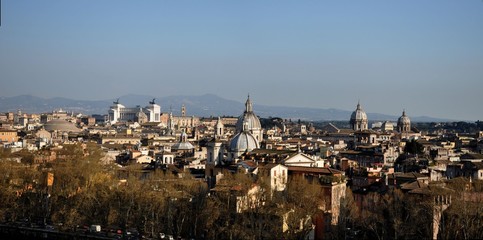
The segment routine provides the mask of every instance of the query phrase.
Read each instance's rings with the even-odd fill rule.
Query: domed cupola
[[[397,125],[399,133],[400,132],[409,132],[411,128],[411,122],[409,117],[407,116],[406,115],[405,111],[404,109],[401,117],[399,117]]]
[[[183,151],[190,151],[194,149],[194,147],[188,140],[188,136],[184,130],[183,131],[180,136],[179,142],[172,145],[172,149],[174,150]]]
[[[44,124],[44,126],[43,126],[45,130],[51,132],[55,131],[62,132],[79,132],[82,130],[78,128],[77,128],[74,123],[69,122],[65,120],[59,119],[53,119]]]
[[[258,142],[252,134],[248,132],[242,132],[240,133],[239,133],[231,140],[230,145],[230,150],[233,152],[248,152],[253,150],[259,148],[258,143]]]
[[[244,125],[242,132],[239,133],[234,136],[230,142],[230,144],[229,148],[232,155],[232,159],[238,158],[241,155],[246,152],[249,152],[255,149],[259,148],[259,143],[257,139],[249,132],[247,128],[248,126],[248,122],[244,122],[243,127]]]
[[[253,106],[249,95],[248,98],[245,104],[245,110],[243,114],[239,117],[237,122],[236,125],[236,129],[238,133],[239,133],[243,132],[243,128],[245,123],[247,124],[246,129],[249,132],[259,141],[261,141],[263,137],[263,133],[259,119],[253,111]]]
[[[350,120],[351,127],[354,131],[363,130],[367,130],[368,128],[368,119],[366,114],[362,109],[360,105],[358,102],[356,110],[352,113]]]

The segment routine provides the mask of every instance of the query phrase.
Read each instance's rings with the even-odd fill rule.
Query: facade
[[[51,114],[42,114],[40,118],[40,122],[42,123],[46,123],[54,119],[53,115]]]
[[[17,130],[10,130],[0,129],[0,142],[10,143],[19,141],[18,140]]]
[[[218,118],[218,120],[215,126],[215,130],[214,137],[213,141],[209,142],[207,145],[207,165],[209,165],[216,166],[221,164],[223,160],[224,156],[224,145],[221,139],[223,139],[224,133],[224,126],[220,118]]]
[[[218,140],[215,140],[215,141],[208,143],[207,150],[207,160],[206,164],[208,165],[215,166],[221,165],[222,162],[224,157],[224,146],[222,142]]]
[[[85,125],[90,126],[94,126],[96,122],[95,118],[87,116],[85,116],[81,118],[80,121]]]
[[[162,113],[160,117],[160,122],[167,127],[167,135],[171,135],[175,134],[176,130],[183,130],[183,128],[186,132],[191,133],[191,130],[196,127],[200,125],[201,121],[199,117],[191,116],[186,116],[186,108],[184,104],[181,109],[181,116],[175,116],[172,112],[166,113]]]
[[[178,129],[188,129],[196,127],[198,124],[199,126],[200,121],[199,117],[191,116],[173,116],[172,119],[172,124]]]
[[[170,153],[171,152],[166,152],[162,151],[164,152],[156,153],[155,156],[156,161],[160,164],[174,164],[174,154]]]
[[[372,130],[366,130],[362,131],[359,131],[354,134],[356,145],[377,145],[379,144],[378,139],[379,141],[379,133]]]
[[[271,187],[272,191],[284,191],[287,183],[288,181],[288,167],[280,164],[277,164],[277,165],[271,168],[270,171]]]
[[[119,103],[119,100],[115,101],[108,111],[108,121],[112,124],[119,122],[130,122],[128,121],[137,122],[160,122],[161,108],[154,100],[149,102],[149,105],[143,108],[143,107],[126,108],[125,106]]]
[[[129,144],[136,145],[140,144],[141,140],[141,138],[136,136],[120,135],[112,136],[114,135],[108,135],[106,136],[102,136],[100,140],[99,141],[100,144]]]
[[[150,163],[155,159],[150,156],[144,155],[140,155],[142,156],[138,156],[134,158],[135,162],[139,164],[148,164]]]
[[[316,161],[305,154],[301,153],[294,154],[296,155],[291,156],[285,160],[284,161],[284,165],[289,166],[309,167],[315,167],[316,165]]]

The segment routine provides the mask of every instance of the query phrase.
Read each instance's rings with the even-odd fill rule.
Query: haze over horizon
[[[26,94],[47,98],[56,97],[98,100],[112,99],[127,94],[136,94],[158,96],[215,94],[224,98],[243,102],[249,92],[255,104],[353,110],[359,99],[365,111],[400,115],[403,108],[412,116],[429,116],[451,119],[483,120],[481,105],[483,101],[483,2],[479,0],[456,1],[442,0],[388,2],[380,0],[370,1],[321,2],[317,1],[250,1],[236,2],[214,1],[63,1],[3,0],[1,9],[0,46],[0,98]]]

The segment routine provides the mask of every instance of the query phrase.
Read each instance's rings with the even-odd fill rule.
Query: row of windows
[[[1,132],[0,135],[4,136],[8,136],[17,135],[17,133],[15,132]]]

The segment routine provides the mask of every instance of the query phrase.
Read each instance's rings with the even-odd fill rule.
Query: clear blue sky
[[[349,1],[198,1],[178,0],[174,1],[66,0],[3,0],[0,33],[0,97],[30,94],[42,97],[68,97],[78,99],[108,99],[132,93],[158,96],[216,94],[225,98],[244,101],[248,92],[256,104],[330,108],[354,110],[359,98],[365,111],[397,115],[405,108],[409,116],[426,115],[452,119],[483,120],[483,0],[416,0],[394,1],[381,0]]]

